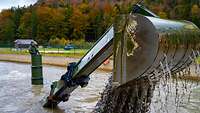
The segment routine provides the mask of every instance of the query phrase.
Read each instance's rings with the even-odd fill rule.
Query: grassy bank
[[[39,50],[42,55],[45,56],[61,56],[66,57],[79,58],[83,56],[88,50],[89,49],[77,49],[65,50],[61,48],[40,48]],[[0,48],[0,54],[17,54],[24,55],[28,55],[29,53],[27,49],[21,50],[17,50],[13,48]]]

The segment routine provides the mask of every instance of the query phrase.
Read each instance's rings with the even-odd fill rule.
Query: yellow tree
[[[65,33],[66,29],[64,22],[65,18],[65,14],[64,16],[65,10],[62,8],[58,8],[42,7],[38,7],[36,11],[38,18],[38,23],[37,30],[38,30],[37,34],[37,38],[40,43],[46,43],[52,38],[60,38],[65,37]]]
[[[200,18],[200,9],[197,4],[194,4],[191,9],[191,12],[192,16],[199,16]]]
[[[192,20],[196,25],[200,26],[200,9],[198,5],[194,4],[191,9],[191,16]]]
[[[84,39],[85,37],[85,31],[88,25],[88,18],[89,18],[86,12],[85,13],[85,8],[84,10],[82,9],[83,11],[82,13],[81,10],[82,7],[83,9],[83,6],[80,7],[80,9],[74,6],[73,9],[73,14],[72,14],[70,19],[69,20],[71,24],[73,27],[72,38],[79,39]]]
[[[14,27],[15,29],[15,24],[13,20],[12,21],[13,14],[11,10],[3,10],[0,14],[0,40],[3,41],[13,41],[15,36],[15,31]]]

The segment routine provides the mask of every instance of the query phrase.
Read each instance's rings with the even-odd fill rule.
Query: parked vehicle
[[[69,44],[65,46],[64,49],[64,50],[68,50],[75,49],[75,46],[71,44]]]

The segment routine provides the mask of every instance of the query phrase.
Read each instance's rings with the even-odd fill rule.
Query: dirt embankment
[[[69,64],[68,63],[72,62],[76,62],[80,60],[77,58],[61,57],[54,57],[48,56],[44,56],[42,57],[43,61],[43,64],[46,65],[51,65],[56,66],[65,67]],[[29,55],[25,55],[9,54],[0,54],[0,61],[16,62],[19,63],[31,63],[31,56]],[[111,62],[105,65],[103,64],[97,69],[99,70],[111,72],[112,70],[112,61],[109,61]]]

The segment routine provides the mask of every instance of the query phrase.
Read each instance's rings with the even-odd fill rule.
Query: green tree
[[[24,14],[20,19],[20,25],[18,29],[19,35],[19,37],[24,39],[28,39],[32,38],[32,29],[31,22],[32,20],[31,19],[32,15],[30,11],[25,12]]]
[[[19,7],[20,6],[16,7],[12,7],[11,10],[13,14],[13,15],[12,19],[14,23],[14,27],[13,28],[15,32],[14,31],[15,39],[16,39],[20,38],[19,33],[20,20],[21,16],[22,18],[23,12],[24,9]]]
[[[31,25],[32,29],[31,38],[35,40],[37,36],[37,26],[38,22],[37,15],[35,9],[33,9],[31,17]]]
[[[3,34],[6,42],[7,41],[13,42],[15,39],[15,25],[13,21],[9,19],[6,21],[5,29],[4,27]]]

